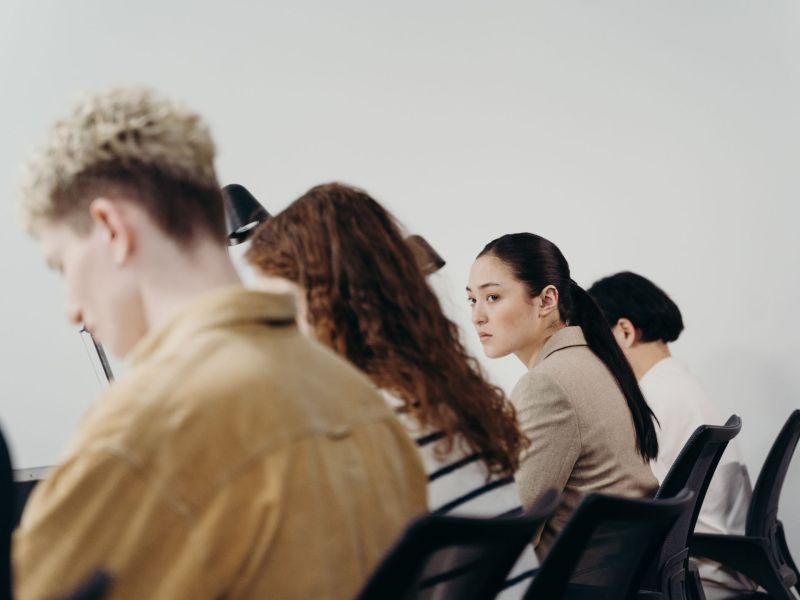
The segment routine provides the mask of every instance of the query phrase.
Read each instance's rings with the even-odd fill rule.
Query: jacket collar
[[[294,324],[296,315],[294,299],[291,294],[276,294],[250,290],[237,286],[231,286],[203,294],[161,327],[148,333],[134,346],[128,357],[129,364],[133,367],[150,359],[154,354],[178,348],[192,338],[194,334],[203,329],[251,323],[260,323],[266,325],[287,325]]]
[[[565,348],[576,346],[586,346],[588,345],[582,330],[580,326],[568,326],[559,330],[548,339],[540,351],[534,363],[534,367],[549,356],[556,352]]]

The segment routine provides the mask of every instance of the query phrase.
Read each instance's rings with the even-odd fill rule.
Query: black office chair
[[[693,492],[684,491],[667,500],[637,499],[597,494],[591,494],[584,498],[555,542],[525,595],[524,600],[565,600],[606,599],[623,600],[636,597],[644,573],[660,549],[667,534],[675,520],[687,511],[693,501]]]
[[[737,435],[741,428],[741,419],[733,414],[723,426],[704,425],[697,428],[684,446],[669,471],[655,497],[661,499],[673,497],[683,489],[688,489],[694,493],[693,503],[674,523],[657,558],[650,567],[644,579],[639,598],[655,600],[704,600],[705,596],[696,566],[689,563],[689,542],[710,482],[729,441]]]
[[[531,543],[535,533],[557,506],[559,494],[549,490],[525,515],[513,517],[481,518],[429,515],[419,518],[410,525],[371,576],[356,600],[422,600],[438,598],[456,598],[460,600],[483,600],[493,598],[503,585],[507,575],[526,546]]]
[[[769,452],[757,479],[748,510],[744,535],[696,534],[692,537],[690,551],[693,556],[708,558],[721,563],[747,576],[766,590],[770,598],[783,599],[795,599],[790,589],[794,587],[800,594],[800,574],[787,545],[782,524],[778,517],[778,505],[783,484],[800,435],[800,410],[794,410],[778,435]]]
[[[0,431],[0,599],[11,599],[12,583],[11,554],[11,541],[15,518],[15,495],[12,466],[10,453],[1,430]]]

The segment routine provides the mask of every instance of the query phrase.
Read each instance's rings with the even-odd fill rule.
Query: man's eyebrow
[[[490,282],[479,285],[478,288],[479,290],[482,289],[489,287],[495,286],[496,287],[502,287],[501,284],[493,282]],[[471,288],[467,285],[466,290],[466,291],[471,292]]]

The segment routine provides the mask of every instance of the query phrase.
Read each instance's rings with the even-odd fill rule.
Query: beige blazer
[[[590,350],[580,327],[572,326],[561,329],[546,342],[534,365],[515,387],[512,397],[522,429],[531,441],[531,446],[523,455],[520,467],[515,475],[523,505],[527,509],[548,489],[554,488],[562,494],[560,505],[534,541],[537,555],[542,560],[584,495],[597,492],[635,497],[653,496],[658,484],[648,464],[637,453],[633,421],[625,399],[611,373],[600,359]]]

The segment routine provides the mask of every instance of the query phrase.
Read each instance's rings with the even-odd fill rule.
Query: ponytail
[[[571,314],[565,316],[569,325],[580,326],[591,350],[608,368],[616,380],[625,398],[632,417],[636,433],[637,451],[644,460],[655,460],[658,454],[658,443],[654,423],[657,419],[643,396],[631,367],[614,338],[602,312],[590,295],[570,278],[569,283],[569,295],[571,299]]]

